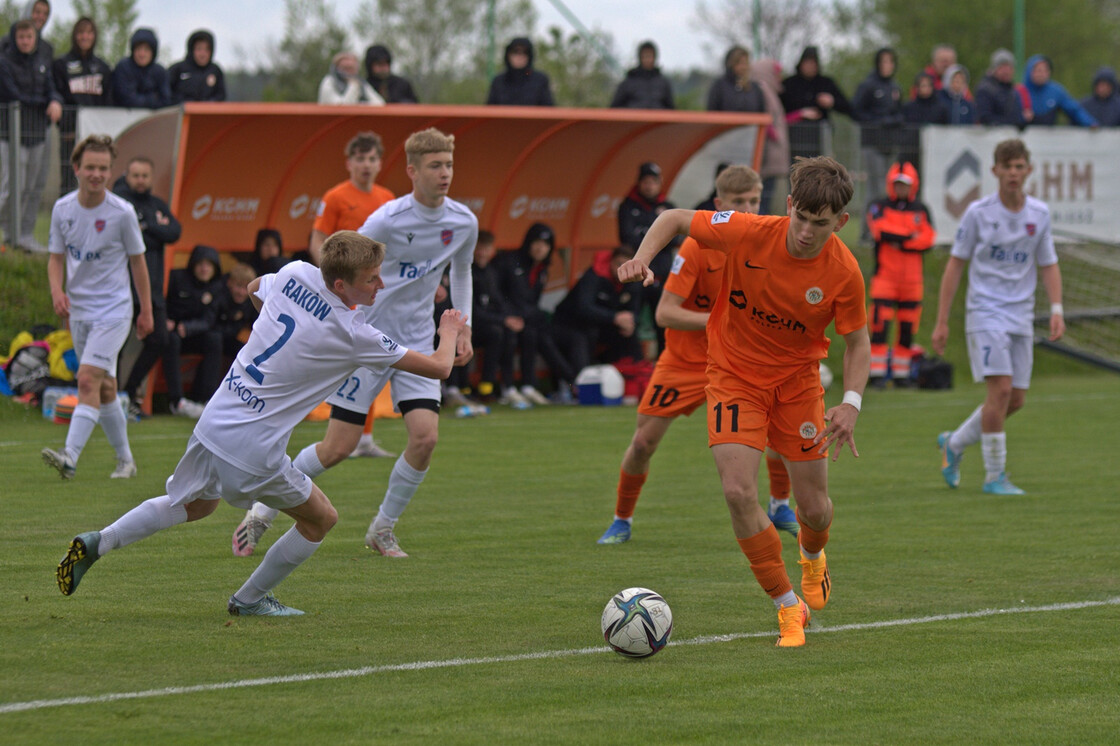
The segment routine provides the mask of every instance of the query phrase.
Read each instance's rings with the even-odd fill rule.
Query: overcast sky
[[[186,40],[193,29],[208,28],[216,34],[216,61],[228,68],[240,67],[233,48],[238,45],[252,55],[258,55],[270,39],[278,42],[284,31],[283,3],[278,0],[193,0],[189,2],[170,2],[166,0],[138,0],[139,25],[154,27],[160,39],[162,60],[172,62],[184,57]],[[702,45],[706,39],[693,28],[691,16],[695,0],[563,0],[565,4],[584,25],[593,30],[606,29],[613,35],[620,63],[624,69],[635,65],[636,45],[646,39],[653,39],[659,46],[662,67],[675,70],[719,65],[719,57],[706,58]],[[532,0],[539,12],[538,35],[554,24],[568,31],[574,30],[549,0]],[[361,0],[328,0],[338,18],[344,22],[352,18]],[[52,0],[52,23],[76,18],[70,0]]]

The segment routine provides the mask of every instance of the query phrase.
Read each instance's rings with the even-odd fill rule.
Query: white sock
[[[74,407],[66,439],[65,451],[76,465],[82,451],[99,420],[100,414],[98,409],[88,405],[80,403]]]
[[[633,518],[632,517],[626,518],[616,515],[614,516],[615,520],[620,520],[624,521],[629,524],[632,525]]]
[[[294,525],[270,547],[260,564],[244,584],[234,595],[237,600],[248,605],[259,601],[282,581],[297,567],[314,554],[322,542],[312,542],[304,538]]]
[[[145,501],[102,530],[98,550],[100,557],[109,552],[148,537],[162,530],[187,521],[187,514],[185,506],[175,506],[167,494]]]
[[[776,608],[780,609],[784,606],[795,606],[798,602],[797,598],[792,588],[781,596],[772,599]]]
[[[280,512],[278,509],[272,508],[260,502],[255,502],[251,510],[252,514],[257,518],[270,526],[273,520]]]
[[[769,500],[769,511],[771,514],[775,512],[778,507],[789,507],[789,498],[781,499],[777,499],[770,495]]]
[[[293,461],[293,465],[312,480],[323,474],[326,470],[317,455],[316,448],[316,444],[311,444],[304,448]]]
[[[387,490],[379,509],[378,513],[369,529],[374,532],[387,528],[392,528],[403,513],[415,493],[425,477],[427,470],[419,471],[409,465],[402,454],[396,461],[390,475]]]
[[[983,405],[979,405],[952,434],[948,442],[949,447],[954,453],[961,454],[966,447],[980,441],[982,432],[981,423],[981,418]]]
[[[358,442],[357,447],[364,445],[371,445],[374,443],[372,433],[365,433],[363,432]]]
[[[124,412],[118,402],[115,400],[110,403],[100,405],[100,424],[117,455],[118,460],[133,461],[127,434],[127,422]]]
[[[799,543],[799,549],[802,555],[807,559],[813,560],[818,559],[821,555],[823,550],[813,553],[807,551]]]
[[[994,481],[1005,471],[1006,461],[1006,433],[1001,431],[996,433],[983,433],[981,438],[983,459],[986,472],[986,482]]]

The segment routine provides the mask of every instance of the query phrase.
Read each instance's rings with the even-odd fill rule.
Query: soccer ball
[[[604,638],[613,650],[627,658],[643,658],[652,656],[668,644],[672,629],[672,615],[669,605],[659,594],[646,588],[632,587],[621,591],[613,596],[607,604],[602,614],[601,625]]]
[[[824,362],[820,362],[819,367],[821,385],[825,390],[829,389],[833,382],[834,377],[832,372]]]

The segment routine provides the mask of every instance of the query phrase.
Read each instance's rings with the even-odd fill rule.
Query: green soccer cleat
[[[72,540],[66,554],[59,564],[56,570],[56,579],[61,593],[68,596],[73,594],[82,578],[91,565],[99,558],[98,550],[101,534],[97,531],[80,534]]]
[[[252,604],[244,604],[231,595],[228,604],[228,613],[233,616],[291,616],[304,615],[303,611],[281,604],[270,592],[257,602]]]

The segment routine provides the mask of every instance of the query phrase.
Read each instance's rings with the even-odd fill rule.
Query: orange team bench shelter
[[[122,171],[131,156],[146,155],[155,163],[153,193],[165,197],[182,226],[181,240],[167,248],[166,270],[183,265],[195,244],[208,244],[223,252],[251,252],[258,229],[269,226],[282,232],[286,251],[307,246],[320,195],[346,178],[343,147],[356,132],[370,129],[381,135],[386,149],[378,182],[400,196],[412,189],[405,171],[404,141],[410,133],[433,126],[456,137],[455,174],[450,196],[474,209],[481,227],[494,232],[498,248],[517,248],[531,223],[546,222],[557,232],[553,287],[570,286],[599,250],[617,246],[617,204],[635,184],[639,163],[652,160],[661,164],[667,191],[684,169],[696,167],[708,142],[738,130],[735,162],[760,163],[769,117],[762,114],[649,110],[423,105],[394,105],[375,107],[253,103],[190,103],[159,111],[131,126],[118,137],[117,170]],[[705,196],[710,191],[715,162],[701,164]]]

